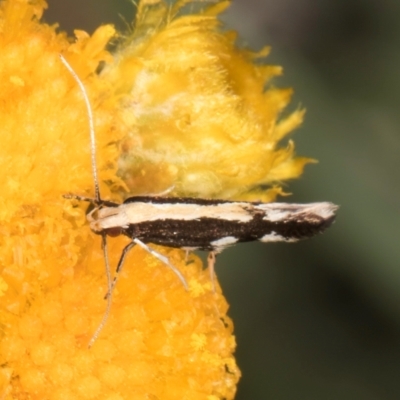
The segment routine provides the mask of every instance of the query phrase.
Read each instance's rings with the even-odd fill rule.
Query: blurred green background
[[[234,0],[234,4],[223,17],[228,26],[241,34],[240,43],[258,49],[265,44],[271,45],[273,50],[268,63],[284,65],[285,75],[274,83],[279,86],[292,86],[295,90],[293,108],[300,104],[307,108],[306,122],[294,135],[298,154],[318,158],[320,164],[308,166],[302,178],[287,185],[286,189],[294,194],[287,200],[295,202],[331,201],[341,206],[336,224],[322,236],[299,244],[245,244],[228,250],[219,257],[217,267],[220,282],[231,305],[230,314],[234,320],[238,345],[237,360],[243,374],[236,400],[331,400],[377,400],[400,399],[400,187],[399,183],[400,167],[400,0]],[[129,0],[51,0],[44,18],[48,23],[58,22],[62,30],[83,29],[92,32],[98,24],[111,22],[124,30],[135,9]]]

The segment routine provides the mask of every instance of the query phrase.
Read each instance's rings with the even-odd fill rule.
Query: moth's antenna
[[[60,53],[60,58],[63,63],[68,70],[79,86],[83,96],[86,105],[88,117],[91,147],[91,160],[93,176],[94,181],[95,197],[95,201],[98,203],[101,203],[99,184],[97,168],[96,157],[96,142],[92,110],[90,102],[88,96],[87,92],[82,82],[76,73],[71,66]]]
[[[89,127],[91,148],[91,159],[95,193],[95,202],[97,205],[101,205],[101,201],[97,168],[96,157],[96,141],[92,110],[88,95],[84,85],[76,73],[71,66],[60,53],[60,58],[63,63],[79,86],[86,105],[89,123]],[[105,232],[101,233],[102,239],[102,244],[104,256],[107,280],[108,293],[106,310],[100,323],[88,344],[88,348],[92,347],[106,323],[110,313],[112,298],[112,281],[109,264],[107,241],[107,237]],[[81,196],[73,196],[71,197],[79,199]],[[83,201],[88,199],[82,197]]]

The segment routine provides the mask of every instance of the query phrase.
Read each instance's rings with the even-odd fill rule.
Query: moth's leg
[[[112,293],[113,290],[116,284],[118,278],[121,271],[127,255],[130,250],[134,247],[136,243],[133,241],[124,247],[124,248],[121,254],[121,256],[118,263],[113,281],[109,288],[109,289],[104,298],[107,299]]]
[[[104,257],[107,280],[107,284],[108,290],[106,297],[107,301],[107,305],[102,319],[95,332],[89,342],[88,347],[91,348],[97,339],[105,325],[108,319],[110,312],[112,301],[112,290],[113,286],[111,282],[111,276],[109,262],[108,253],[107,238],[106,233],[102,233],[102,245]]]
[[[215,281],[216,277],[215,275],[215,271],[216,255],[219,253],[216,251],[210,251],[208,254],[207,260],[208,262],[208,268],[212,285],[213,290],[214,294],[216,290]]]
[[[175,185],[171,185],[171,186],[161,192],[155,193],[149,193],[141,194],[141,196],[154,197],[163,197],[170,193],[171,192],[175,189]]]
[[[171,186],[164,190],[164,191],[154,194],[149,194],[146,196],[153,197],[163,197],[170,193],[171,192],[175,189],[175,185],[171,185]]]
[[[190,254],[190,250],[185,250],[185,264],[188,264],[188,259]]]
[[[181,273],[176,267],[171,264],[168,258],[169,257],[164,256],[156,251],[152,249],[144,243],[138,239],[134,238],[133,241],[136,245],[137,244],[168,266],[177,276],[179,278],[186,290],[188,290],[188,285],[185,279]]]

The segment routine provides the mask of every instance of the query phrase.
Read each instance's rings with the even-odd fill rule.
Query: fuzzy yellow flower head
[[[1,84],[0,97],[1,135],[0,158],[2,162],[0,209],[0,399],[179,399],[210,400],[233,399],[240,374],[233,358],[235,343],[225,301],[218,286],[214,293],[209,277],[198,258],[192,255],[186,260],[183,251],[159,248],[182,273],[189,284],[188,292],[170,269],[140,248],[135,248],[129,255],[115,291],[110,318],[91,350],[87,346],[104,313],[106,284],[100,239],[91,233],[86,221],[87,205],[62,198],[68,192],[93,196],[93,189],[87,112],[78,86],[60,61],[59,54],[63,54],[83,82],[91,100],[95,121],[98,166],[102,196],[118,201],[129,193],[155,193],[172,187],[174,194],[208,197],[273,199],[280,191],[279,182],[299,175],[307,159],[294,157],[293,144],[280,148],[278,142],[301,122],[303,111],[296,111],[285,119],[279,120],[280,113],[289,101],[291,91],[264,87],[272,77],[280,73],[280,67],[258,65],[266,50],[256,54],[235,48],[233,33],[221,33],[216,16],[228,5],[228,1],[198,2],[198,12],[187,15],[183,11],[194,4],[188,0],[178,0],[171,7],[164,1],[143,1],[139,4],[134,28],[113,56],[105,48],[115,33],[111,26],[100,27],[92,36],[76,30],[74,40],[39,21],[46,4],[43,0],[5,0],[0,3],[0,26]],[[110,242],[110,264],[114,267],[128,238],[118,238]],[[270,184],[270,189],[264,192],[259,189]],[[101,74],[95,73],[104,64]]]
[[[269,53],[268,47],[257,53],[235,47],[235,32],[221,32],[215,15],[229,5],[229,1],[205,2],[197,2],[203,8],[201,13],[181,16],[182,8],[193,1],[183,0],[169,8],[164,1],[142,1],[139,6],[134,29],[116,56],[116,62],[105,71],[123,98],[125,109],[124,120],[129,132],[123,148],[125,152],[120,161],[120,173],[129,187],[129,193],[157,188],[159,192],[173,186],[176,195],[209,198],[228,198],[270,201],[283,191],[278,185],[281,181],[299,176],[309,159],[295,157],[292,141],[285,147],[279,147],[280,140],[301,123],[305,111],[297,110],[284,119],[280,119],[280,114],[290,100],[292,89],[278,89],[270,85],[270,80],[281,73],[281,67],[260,64],[260,60]]]

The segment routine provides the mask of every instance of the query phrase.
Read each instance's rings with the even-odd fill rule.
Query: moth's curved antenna
[[[87,92],[82,82],[67,60],[60,54],[60,58],[62,62],[77,83],[80,89],[85,102],[88,116],[90,137],[92,170],[93,174],[95,194],[95,204],[100,205],[101,203],[98,175],[96,159],[96,139],[95,134],[93,113]],[[102,239],[102,244],[104,256],[107,281],[108,292],[106,309],[102,319],[98,327],[89,342],[89,349],[93,345],[107,321],[110,313],[112,298],[112,280],[110,270],[108,254],[107,237],[105,232],[101,233]],[[73,196],[71,197],[79,199],[80,196]],[[83,200],[89,200],[82,197]]]
[[[91,160],[95,192],[95,199],[97,203],[101,203],[99,184],[96,158],[96,141],[93,115],[91,106],[87,92],[82,82],[76,73],[71,66],[64,57],[60,54],[59,56],[62,62],[79,86],[84,99],[87,110],[88,119],[89,125],[90,138],[91,152]]]

